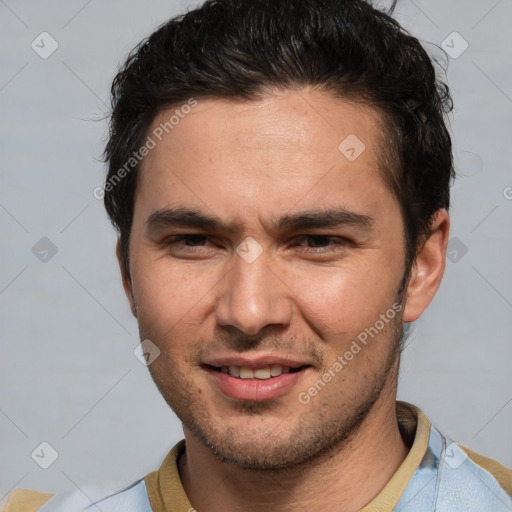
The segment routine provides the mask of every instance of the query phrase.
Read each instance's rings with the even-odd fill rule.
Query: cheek
[[[152,339],[163,341],[174,336],[179,333],[178,339],[183,339],[186,332],[190,331],[190,336],[197,336],[199,327],[204,321],[205,316],[211,308],[212,294],[219,279],[216,271],[199,271],[191,266],[185,266],[171,265],[169,261],[164,258],[158,260],[140,257],[134,266],[136,270],[132,276],[133,291],[135,300],[139,307],[138,320],[142,335]]]
[[[328,268],[311,270],[306,274],[298,275],[291,279],[290,287],[298,299],[296,303],[301,312],[302,316],[327,338],[357,334],[366,328],[374,324],[376,320],[390,308],[394,302],[399,279],[395,273],[385,272],[382,267],[373,262],[366,265],[346,265],[342,268]]]

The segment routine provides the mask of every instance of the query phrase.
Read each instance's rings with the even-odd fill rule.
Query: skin
[[[398,203],[381,178],[381,120],[379,112],[308,88],[298,91],[276,91],[249,102],[214,98],[200,99],[197,106],[156,145],[143,162],[136,193],[133,225],[130,237],[130,275],[123,275],[125,290],[139,324],[141,339],[150,339],[162,353],[148,368],[163,396],[183,422],[187,451],[178,463],[182,482],[192,504],[197,511],[296,511],[298,505],[310,511],[359,510],[380,492],[408,453],[397,426],[395,408],[401,324],[417,320],[436,293],[444,270],[449,224],[447,211],[439,210],[432,223],[432,233],[419,250],[407,286],[403,309],[306,405],[299,403],[298,394],[307,390],[349,349],[353,340],[393,307],[405,269],[404,228]],[[295,387],[281,396],[264,402],[234,400],[223,395],[201,363],[210,358],[234,354],[286,356],[309,364]],[[275,221],[286,215],[341,208],[370,218],[369,225],[349,224],[328,227],[276,228]],[[198,228],[148,221],[155,212],[183,207],[216,218],[231,229]],[[337,148],[349,134],[355,134],[367,147],[355,161],[349,161]],[[256,260],[248,264],[235,250],[248,236],[255,239],[263,251]],[[173,109],[159,113],[150,131],[168,119]]]

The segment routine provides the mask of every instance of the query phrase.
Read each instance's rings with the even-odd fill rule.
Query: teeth
[[[221,367],[221,372],[228,374],[233,377],[244,379],[256,379],[265,380],[270,378],[279,376],[290,372],[290,367],[284,367],[280,365],[272,365],[254,369],[248,367],[228,366],[230,367],[225,366]]]
[[[270,375],[273,377],[278,376],[282,373],[283,373],[284,368],[282,366],[278,365],[271,365],[270,368]]]
[[[260,379],[265,380],[270,378],[271,374],[270,367],[267,366],[267,367],[254,370],[254,376],[256,379]]]
[[[239,377],[240,375],[240,368],[235,366],[229,366],[229,374],[233,377]]]
[[[245,367],[241,367],[240,370],[239,375],[241,379],[253,379],[254,377],[254,373],[252,369]]]

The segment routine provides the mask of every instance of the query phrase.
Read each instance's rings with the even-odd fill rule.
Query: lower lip
[[[243,401],[264,401],[276,398],[284,394],[296,385],[305,368],[296,372],[283,374],[279,376],[266,379],[242,379],[234,377],[207,367],[207,373],[212,377],[223,394],[232,399]]]

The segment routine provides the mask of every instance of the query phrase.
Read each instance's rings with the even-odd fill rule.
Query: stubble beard
[[[223,427],[222,418],[212,416],[207,404],[201,402],[202,391],[191,382],[170,371],[170,360],[162,367],[162,361],[157,361],[150,366],[150,372],[163,397],[182,422],[184,427],[215,455],[220,461],[251,470],[288,470],[315,465],[342,449],[357,432],[385,389],[395,393],[400,355],[400,342],[402,335],[401,318],[397,317],[391,327],[390,340],[381,340],[390,344],[384,362],[371,375],[371,381],[366,380],[356,394],[356,402],[343,403],[343,396],[338,403],[333,403],[332,397],[318,395],[309,405],[300,405],[297,401],[297,408],[311,407],[310,413],[303,416],[303,422],[295,421],[291,426],[286,417],[270,432],[262,432],[258,439],[244,433],[241,428]],[[271,413],[275,405],[271,402],[233,402],[237,411],[246,415],[258,417]],[[335,378],[343,380],[343,372]],[[158,367],[167,369],[159,372]],[[380,343],[376,339],[371,343]],[[290,416],[298,409],[294,409]]]

